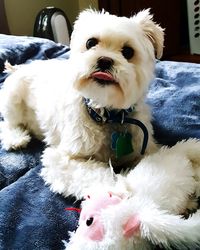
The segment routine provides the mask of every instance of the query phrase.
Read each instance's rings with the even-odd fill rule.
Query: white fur
[[[135,249],[153,249],[152,243],[166,248],[175,247],[178,249],[199,249],[200,245],[200,210],[187,219],[183,219],[181,215],[187,208],[191,208],[190,201],[194,209],[197,204],[195,200],[199,195],[198,191],[200,186],[200,177],[199,173],[200,167],[200,141],[192,139],[190,140],[181,142],[170,148],[164,147],[154,154],[146,157],[139,163],[135,169],[130,172],[125,180],[130,197],[126,198],[120,203],[101,210],[100,215],[102,219],[98,219],[103,223],[105,233],[103,240],[95,241],[88,239],[78,227],[76,232],[71,234],[70,242],[66,244],[66,250],[73,250],[86,249],[89,250],[119,250],[124,249],[128,250]],[[140,229],[136,232],[128,239],[123,236],[123,226],[131,216],[135,216],[140,222]],[[87,204],[87,200],[83,202],[83,209]],[[91,197],[96,196],[94,192]]]
[[[85,187],[95,186],[96,181],[108,183],[114,180],[108,168],[108,159],[112,159],[113,164],[119,165],[110,147],[111,141],[111,132],[116,131],[123,131],[127,129],[133,136],[134,153],[129,157],[123,159],[122,163],[131,162],[131,166],[141,158],[140,151],[143,138],[142,132],[138,127],[130,125],[98,125],[89,117],[83,101],[83,97],[89,98],[100,107],[122,109],[135,105],[136,110],[134,117],[145,124],[149,132],[149,141],[146,153],[154,152],[156,148],[152,135],[153,131],[150,121],[151,117],[148,106],[143,102],[150,82],[154,75],[155,53],[160,57],[163,49],[163,30],[153,22],[148,10],[142,12],[132,18],[118,17],[102,12],[87,10],[81,13],[75,24],[71,42],[71,55],[69,60],[61,60],[35,61],[30,64],[12,68],[7,65],[8,70],[14,71],[6,80],[0,94],[0,110],[4,118],[1,128],[0,138],[4,149],[8,150],[26,146],[31,139],[30,134],[34,134],[38,138],[44,140],[47,145],[42,158],[43,166],[42,175],[46,183],[50,185],[53,191],[61,193],[66,196],[72,194],[81,197],[85,191]],[[96,81],[91,78],[91,73],[95,72],[98,58],[104,56],[109,57],[115,62],[111,72],[117,83],[102,87]],[[121,52],[123,46],[131,46],[134,50],[134,56],[129,60],[125,59]],[[98,39],[98,44],[90,49],[86,50],[86,43],[88,39],[94,37]]]

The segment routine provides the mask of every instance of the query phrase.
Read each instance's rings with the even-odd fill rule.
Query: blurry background
[[[94,8],[98,8],[98,0],[4,0],[5,9],[7,17],[10,33],[14,35],[33,35],[33,30],[35,19],[39,11],[45,7],[50,6],[54,6],[63,10],[67,16],[72,25],[80,10],[84,9],[90,6]]]
[[[97,9],[101,9],[103,8],[111,13],[121,16],[125,16],[129,17],[140,10],[147,8],[151,8],[151,12],[154,16],[154,20],[162,26],[165,30],[165,46],[163,59],[167,60],[184,61],[200,63],[200,0],[166,0],[168,1],[160,0],[0,0],[0,33],[16,35],[26,35],[33,36],[33,29],[37,14],[44,8],[48,6],[54,6],[63,10],[72,26],[79,12],[84,9],[90,7]]]

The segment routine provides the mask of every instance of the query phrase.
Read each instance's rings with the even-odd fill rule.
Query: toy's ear
[[[153,15],[150,14],[150,9],[146,9],[146,10],[141,11],[136,15],[132,17],[134,21],[140,25],[148,39],[150,40],[153,45],[155,50],[155,54],[158,59],[159,59],[162,57],[164,44],[164,29],[163,29],[157,24],[153,21]]]
[[[131,216],[128,220],[123,226],[123,233],[124,237],[128,239],[129,238],[133,236],[137,231],[138,233],[138,231],[140,227],[140,221],[137,216],[133,215],[135,216]]]

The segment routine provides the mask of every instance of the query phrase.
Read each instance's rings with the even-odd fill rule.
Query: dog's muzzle
[[[97,70],[91,74],[91,77],[98,83],[102,85],[116,84],[116,81],[111,72],[114,62],[110,57],[99,57],[97,61]]]

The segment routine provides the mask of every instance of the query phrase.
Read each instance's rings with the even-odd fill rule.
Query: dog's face
[[[86,98],[91,99],[96,106],[119,109],[128,108],[132,105],[136,104],[143,97],[154,74],[155,53],[158,58],[162,55],[163,43],[163,29],[153,22],[148,10],[141,12],[131,18],[119,17],[103,12],[98,12],[90,10],[83,11],[75,23],[71,41],[71,58],[76,64],[74,71],[75,76],[74,87]]]

